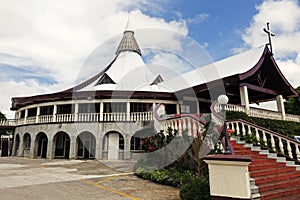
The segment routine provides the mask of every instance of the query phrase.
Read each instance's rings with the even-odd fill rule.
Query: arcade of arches
[[[138,137],[132,136],[129,138],[129,142],[127,142],[122,134],[116,131],[110,131],[104,134],[102,138],[98,138],[99,143],[94,133],[88,131],[84,131],[77,135],[74,139],[70,137],[70,133],[60,131],[55,133],[52,138],[44,132],[40,132],[35,135],[27,132],[25,134],[21,134],[17,133],[15,137],[14,148],[14,155],[16,156],[34,158],[40,158],[73,159],[71,158],[80,159],[92,159],[99,158],[105,160],[121,160],[125,159],[125,153],[126,149],[132,152],[139,152],[144,150],[141,145],[141,139]],[[97,157],[97,153],[102,155]]]

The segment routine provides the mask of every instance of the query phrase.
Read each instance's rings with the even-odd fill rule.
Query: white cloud
[[[152,5],[157,10],[164,11],[160,4],[164,1],[156,0],[154,5],[153,1],[137,0],[124,0],[104,1],[92,0],[88,1],[82,0],[55,0],[49,1],[27,0],[22,1],[12,0],[1,0],[0,7],[0,63],[12,65],[21,68],[27,65],[36,66],[50,73],[44,76],[53,78],[59,84],[49,85],[46,84],[42,85],[35,80],[25,80],[15,81],[19,78],[16,77],[12,80],[4,80],[0,79],[1,105],[1,111],[7,112],[10,105],[10,100],[12,96],[26,96],[65,89],[71,86],[77,77],[81,67],[88,55],[99,45],[112,37],[122,33],[126,25],[129,10],[132,11],[131,19],[134,23],[135,28],[162,28],[178,32],[187,35],[187,27],[185,21],[181,20],[175,21],[166,21],[160,18],[151,17],[142,12],[149,10]],[[175,38],[164,38],[164,44],[173,44]],[[116,49],[106,49],[114,55]],[[105,65],[109,63],[99,63],[99,65]]]
[[[11,105],[11,97],[19,97],[28,96],[28,94],[33,95],[45,94],[46,93],[50,91],[58,90],[64,88],[64,85],[60,84],[56,84],[52,85],[41,84],[35,80],[33,79],[28,79],[17,82],[15,81],[0,81],[1,94],[0,103],[0,111],[5,114],[6,114],[6,117],[11,119],[15,117],[14,116],[13,112],[9,110]]]
[[[209,14],[207,13],[203,13],[199,14],[195,16],[192,18],[188,18],[187,21],[188,23],[193,24],[198,24],[204,21],[208,18],[209,18]]]
[[[252,19],[250,26],[243,31],[241,35],[244,42],[244,46],[240,49],[235,49],[235,51],[247,48],[253,48],[261,45],[264,43],[268,43],[268,38],[266,34],[263,30],[266,26],[266,22],[270,22],[271,31],[275,33],[275,37],[272,37],[272,40],[274,56],[281,70],[294,87],[300,86],[300,69],[300,44],[299,40],[300,36],[300,9],[299,2],[294,0],[265,0],[264,2],[256,7],[257,13]]]

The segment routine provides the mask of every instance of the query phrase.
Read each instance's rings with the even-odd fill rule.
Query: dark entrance
[[[48,139],[45,133],[39,133],[36,138],[37,148],[37,157],[44,158],[48,157],[47,156],[47,151]]]
[[[77,158],[84,159],[93,159],[95,158],[95,154],[96,142],[94,135],[89,132],[82,132],[77,138]]]
[[[7,157],[9,154],[9,137],[1,136],[1,144],[0,142],[1,148],[1,157]]]
[[[55,158],[69,158],[70,146],[70,138],[67,133],[63,132],[59,132],[55,135],[54,139],[55,149]]]

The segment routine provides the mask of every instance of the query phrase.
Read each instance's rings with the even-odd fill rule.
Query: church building
[[[154,107],[158,104],[164,104],[166,114],[203,113],[209,113],[212,101],[216,100],[218,95],[226,93],[229,98],[230,105],[241,106],[246,113],[250,113],[250,104],[276,100],[281,119],[285,118],[283,100],[297,95],[296,91],[282,74],[267,45],[261,46],[201,67],[199,76],[199,69],[195,69],[166,81],[161,74],[153,74],[143,60],[141,50],[135,38],[134,32],[130,27],[126,29],[116,51],[115,58],[109,63],[98,63],[106,66],[104,69],[80,84],[64,91],[48,94],[24,97],[13,97],[11,110],[15,111],[15,118],[17,122],[14,135],[13,155],[22,157],[37,158],[58,158],[112,160],[134,159],[138,152],[143,152],[141,138],[135,136],[136,132],[146,127],[154,120]]]

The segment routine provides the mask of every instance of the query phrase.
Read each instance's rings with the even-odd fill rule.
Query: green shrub
[[[183,184],[180,188],[180,198],[183,200],[210,200],[210,191],[208,177],[201,177],[203,178],[193,179],[188,182],[189,183]]]
[[[199,179],[199,176],[195,173],[191,171],[187,171],[181,172],[174,168],[166,169],[154,170],[148,171],[144,171],[143,172],[141,168],[138,168],[135,173],[138,177],[148,180],[161,184],[175,187],[179,187],[184,184],[188,183],[192,180],[197,179]]]

